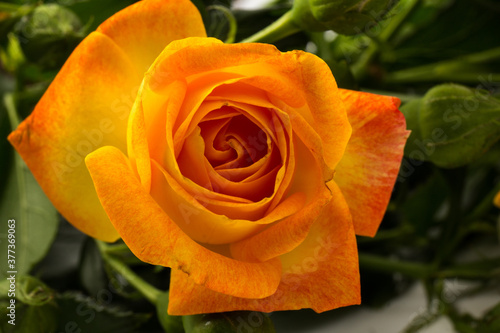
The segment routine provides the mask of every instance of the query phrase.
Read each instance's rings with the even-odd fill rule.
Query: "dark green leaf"
[[[69,327],[71,332],[76,331],[79,329],[83,332],[102,333],[127,333],[138,332],[137,329],[150,318],[150,314],[140,314],[109,307],[102,303],[97,302],[91,298],[75,293],[66,293],[56,298],[59,309],[58,332],[67,332]]]
[[[419,235],[426,236],[430,226],[435,222],[435,216],[437,211],[441,206],[446,198],[448,193],[446,183],[439,173],[435,173],[434,175],[415,189],[402,206],[403,213],[406,219],[412,224]]]
[[[8,176],[7,186],[4,190],[0,204],[0,216],[2,223],[0,223],[0,243],[6,244],[7,234],[9,226],[6,222],[10,219],[15,220],[15,266],[10,270],[17,270],[18,275],[27,274],[35,264],[45,256],[57,232],[58,216],[56,211],[39,186],[20,156],[16,154],[15,158]],[[6,107],[10,109],[9,113],[16,113],[12,97],[6,97]],[[3,267],[7,262],[7,252],[5,248],[0,254],[0,261]],[[0,278],[4,279],[7,269],[1,269]]]
[[[84,243],[79,270],[79,275],[81,283],[89,293],[91,295],[95,295],[102,289],[106,288],[107,277],[105,272],[102,258],[95,242],[92,238],[88,237]]]
[[[0,303],[1,309],[0,314],[3,318],[7,317],[10,323],[2,320],[0,325],[1,331],[6,333],[13,332],[20,332],[39,333],[54,332],[57,325],[57,307],[54,301],[55,293],[42,282],[35,278],[30,276],[20,276],[16,282],[15,293],[15,298],[4,292],[5,287],[3,283],[0,287],[0,291],[2,291],[2,296],[10,296]]]

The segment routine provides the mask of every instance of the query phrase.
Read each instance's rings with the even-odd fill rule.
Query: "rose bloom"
[[[355,234],[373,236],[383,217],[398,171],[408,133],[396,98],[338,89],[328,66],[318,57],[302,51],[282,53],[269,44],[225,44],[206,35],[200,14],[190,1],[150,0],[137,3],[112,16],[75,49],[32,113],[9,137],[56,208],[79,230],[97,239],[112,243],[121,237],[139,259],[152,264],[171,267],[169,314],[180,315],[237,310],[269,311],[311,308],[318,312],[360,303],[360,282]]]

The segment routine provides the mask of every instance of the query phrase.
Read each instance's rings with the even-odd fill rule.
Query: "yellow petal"
[[[32,113],[9,137],[10,142],[18,151],[51,201],[66,219],[83,232],[101,240],[114,241],[119,237],[99,203],[91,178],[85,166],[84,159],[87,154],[104,145],[113,145],[125,151],[127,120],[131,105],[121,99],[129,97],[140,79],[128,58],[113,42],[110,38],[98,32],[94,32],[87,37],[75,50],[52,83]]]
[[[189,0],[148,0],[135,3],[114,15],[100,26],[98,30],[112,39],[129,57],[140,73],[145,73],[165,47],[172,41],[189,37],[206,37],[206,32],[200,14],[194,5]]]

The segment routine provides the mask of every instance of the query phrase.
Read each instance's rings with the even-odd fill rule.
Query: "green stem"
[[[361,267],[364,268],[381,272],[395,273],[396,272],[415,278],[419,278],[423,279],[429,276],[433,268],[424,264],[395,260],[379,256],[359,253],[359,262]]]
[[[160,296],[163,293],[145,281],[134,272],[126,265],[122,262],[116,259],[108,253],[108,245],[101,241],[96,241],[99,249],[104,260],[115,270],[121,275],[145,297],[149,301],[153,304],[156,305]]]
[[[0,12],[15,13],[19,16],[23,16],[29,14],[30,11],[34,9],[37,5],[20,5],[3,2],[0,2]]]
[[[20,122],[20,120],[17,112],[16,109],[14,97],[13,93],[9,93],[4,95],[3,101],[6,108],[8,117],[11,127],[12,130],[14,130],[19,126]]]
[[[482,65],[487,62],[500,59],[500,47],[471,54],[458,58],[415,67],[393,72],[387,75],[384,80],[388,83],[428,82],[429,81],[449,81],[473,83],[477,82],[481,75],[489,76],[490,73],[483,72]],[[493,82],[500,81],[500,74],[491,74]]]
[[[466,172],[466,168],[460,168],[456,169],[448,170],[442,173],[447,182],[450,194],[450,203],[449,212],[444,224],[439,242],[440,246],[434,262],[435,267],[439,267],[453,251],[459,243],[463,236],[463,232],[458,228],[461,226],[462,218],[462,211],[461,206]]]
[[[403,224],[403,225],[397,228],[389,230],[384,230],[378,231],[375,237],[358,237],[357,241],[359,245],[360,244],[369,243],[371,244],[377,242],[385,242],[389,241],[393,239],[400,239],[403,237],[413,235],[414,229],[413,227],[407,224]]]
[[[491,278],[495,276],[500,276],[500,258],[491,258],[474,262],[456,265],[448,267],[436,273],[436,277],[441,278],[446,278],[453,277],[471,279],[486,279]]]
[[[241,41],[243,43],[250,43],[259,42],[272,43],[276,41],[284,38],[297,32],[301,30],[293,21],[291,17],[291,11],[288,11],[282,16],[280,18],[264,29],[249,37]]]
[[[377,43],[373,41],[371,42],[369,47],[365,50],[356,62],[352,65],[351,70],[353,75],[358,82],[367,75],[366,74],[367,67],[379,50],[379,44],[385,44],[397,30],[420,0],[409,0],[404,2],[402,1],[394,8],[392,12],[396,12],[397,14],[386,21],[384,21],[389,23],[377,37]]]
[[[106,245],[105,248],[106,254],[115,255],[131,254],[131,252],[127,245],[123,243],[124,244],[115,244],[111,246]]]
[[[224,43],[229,44],[234,43],[237,31],[237,22],[231,10],[224,6],[218,5],[213,5],[206,7],[207,11],[212,10],[217,10],[222,12],[228,21],[229,25],[229,29],[226,40],[225,39]]]

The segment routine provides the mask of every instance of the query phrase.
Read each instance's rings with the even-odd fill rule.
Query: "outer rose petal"
[[[324,209],[322,213],[311,229],[305,241],[290,253],[282,256],[283,270],[282,280],[275,294],[261,300],[234,297],[215,292],[195,283],[192,278],[180,271],[172,271],[168,312],[172,315],[182,315],[240,310],[251,310],[267,312],[283,310],[292,310],[304,308],[312,308],[317,312],[321,312],[344,306],[360,303],[360,287],[356,241],[348,207],[339,189],[333,181],[328,184],[332,191],[334,199]]]
[[[348,117],[353,129],[352,135],[344,155],[336,170],[335,180],[339,186],[350,208],[356,235],[374,236],[384,215],[396,179],[403,154],[404,145],[409,134],[403,114],[398,110],[399,100],[395,98],[347,90],[339,89],[346,108]]]
[[[106,21],[77,47],[38,104],[32,114],[9,136],[9,140],[21,155],[45,192],[57,209],[77,228],[93,237],[107,241],[114,241],[119,237],[102,208],[83,160],[87,154],[102,146],[111,145],[126,151],[126,137],[127,119],[144,72],[164,47],[174,40],[188,36],[205,36],[202,20],[194,5],[186,0],[179,1],[150,0],[140,2],[126,8]]]
[[[197,8],[188,0],[144,0],[128,7],[114,15],[100,26],[98,30],[112,38],[125,52],[130,58],[140,73],[145,73],[163,49],[172,41],[189,37],[206,37],[204,25]]]
[[[279,259],[275,259],[261,263],[248,263],[234,260],[211,251],[200,245],[187,236],[166,214],[145,189],[130,167],[129,162],[120,150],[113,147],[103,147],[88,155],[86,159],[86,163],[95,185],[99,197],[103,206],[115,227],[135,255],[141,260],[159,265],[172,267],[173,271],[181,270],[189,275],[197,283],[219,292],[246,298],[262,298],[271,295],[275,292],[280,280],[281,268]]]
[[[85,233],[102,240],[113,241],[119,237],[99,203],[92,181],[85,166],[84,157],[93,150],[105,144],[113,145],[121,149],[126,150],[126,126],[128,111],[117,108],[120,103],[119,97],[125,92],[129,93],[140,79],[126,55],[106,36],[95,31],[85,39],[75,50],[46,92],[31,115],[9,136],[9,140],[20,154],[47,195],[56,207],[72,224]]]

